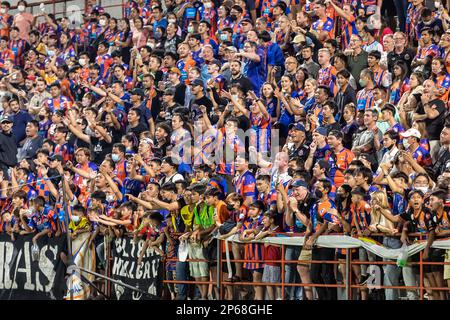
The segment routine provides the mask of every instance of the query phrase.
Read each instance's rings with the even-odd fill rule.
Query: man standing
[[[39,122],[35,120],[31,120],[31,121],[27,123],[25,132],[26,134],[26,138],[24,141],[23,147],[19,150],[18,157],[19,162],[24,159],[29,158],[34,158],[38,149],[42,146],[43,142],[43,137],[39,135]]]
[[[18,144],[19,145],[25,137],[25,130],[27,123],[31,121],[32,119],[28,112],[24,110],[20,110],[20,106],[18,98],[12,98],[9,103],[11,110],[11,115],[14,123],[12,131]]]
[[[17,142],[15,137],[12,132],[13,122],[12,118],[9,116],[4,116],[0,119],[0,123],[2,131],[0,133],[0,169],[3,173],[3,177],[6,179],[8,176],[8,168],[15,166],[17,163]]]
[[[348,169],[351,162],[354,158],[354,154],[349,150],[344,147],[342,143],[343,139],[343,133],[339,130],[332,130],[328,135],[328,144],[332,151],[328,159],[328,163],[330,164],[330,169],[328,173],[330,178],[333,182],[337,189],[339,187],[344,183],[344,172]]]
[[[344,53],[349,56],[348,63],[352,74],[357,84],[359,83],[360,75],[363,69],[367,68],[367,60],[368,54],[362,48],[362,40],[360,36],[356,34],[353,34],[350,39],[349,49],[345,50]]]
[[[248,91],[252,90],[252,84],[248,78],[242,74],[241,70],[242,62],[239,60],[232,60],[230,63],[230,68],[231,74],[230,85],[237,83],[240,85],[245,95],[246,95]]]
[[[324,85],[329,87],[332,94],[335,96],[337,92],[336,79],[336,71],[335,67],[330,64],[331,55],[329,50],[325,48],[319,49],[318,61],[321,67],[322,68],[318,71],[318,75],[317,84],[320,85]]]
[[[257,43],[250,41],[246,41],[244,44],[244,51],[235,54],[236,57],[244,57],[244,69],[243,74],[250,79],[252,83],[254,92],[259,94],[262,84],[266,81],[267,75],[267,70],[266,57],[264,52],[257,53]]]
[[[373,81],[374,76],[373,72],[369,69],[362,70],[360,75],[359,84],[362,89],[357,93],[357,111],[361,110],[365,110],[372,109],[375,104],[375,100],[373,95],[374,87],[374,79]]]
[[[397,61],[401,60],[405,61],[405,62],[408,67],[408,75],[411,71],[411,63],[415,55],[415,53],[413,49],[407,46],[407,39],[406,35],[402,32],[396,32],[393,39],[394,41],[394,50],[388,53],[387,59],[388,61],[388,70],[392,75],[394,66]]]

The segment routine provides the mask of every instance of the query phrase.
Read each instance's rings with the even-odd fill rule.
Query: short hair
[[[361,174],[363,177],[368,179],[367,182],[369,184],[371,184],[373,180],[373,175],[372,170],[366,167],[367,166],[363,166],[358,168],[357,168],[354,173],[355,176]]]
[[[335,114],[338,108],[335,102],[331,100],[327,100],[323,105],[323,107],[326,106],[328,106],[332,112],[334,114]]]
[[[28,198],[27,193],[23,190],[19,190],[15,192],[12,197],[13,199],[15,198],[19,198],[23,200],[25,202],[27,202]]]
[[[323,188],[327,190],[328,190],[327,193],[331,192],[332,188],[331,182],[327,179],[319,179],[318,182],[322,183]]]
[[[349,78],[350,80],[351,74],[348,70],[344,69],[342,70],[340,70],[337,74],[337,76],[341,76],[348,80]]]
[[[115,148],[119,150],[119,152],[124,153],[125,155],[126,151],[126,148],[124,144],[120,143],[115,143],[113,146],[113,148]]]
[[[342,132],[337,130],[331,130],[328,135],[328,136],[332,135],[333,136],[337,139],[339,140],[343,140],[344,136]]]
[[[172,192],[174,192],[175,193],[177,189],[176,190],[176,186],[175,184],[171,182],[169,182],[165,183],[165,184],[161,186],[161,190]]]
[[[128,111],[130,112],[132,111],[136,113],[136,115],[140,118],[142,118],[142,112],[139,108],[133,107],[135,108],[132,108]]]
[[[369,77],[373,82],[374,79],[374,75],[373,71],[368,68],[361,70],[361,75]]]
[[[205,197],[215,197],[220,198],[222,196],[222,192],[218,189],[214,187],[209,187],[211,188],[207,188],[204,194],[205,194]]]
[[[326,93],[328,97],[331,97],[331,91],[329,87],[324,85],[319,85],[317,88],[322,90]]]
[[[399,141],[400,137],[398,132],[394,130],[389,130],[385,132],[384,135],[386,135],[391,139],[396,141],[397,142]]]
[[[368,56],[373,57],[378,60],[382,59],[381,58],[381,53],[377,50],[373,50],[369,52],[368,55]]]

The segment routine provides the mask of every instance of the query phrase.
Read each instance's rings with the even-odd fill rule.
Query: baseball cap
[[[244,23],[248,23],[252,24],[252,20],[248,18],[245,18],[241,20],[241,24]]]
[[[8,115],[4,115],[6,116],[2,116],[0,119],[0,123],[8,122],[13,123],[13,119],[12,116]]]
[[[145,95],[144,91],[142,89],[138,88],[135,88],[131,91],[131,95],[138,95],[142,97]]]
[[[327,129],[324,127],[319,127],[314,131],[316,132],[323,136],[327,136],[328,134]]]
[[[28,75],[26,78],[27,80],[34,81],[36,80],[36,76],[32,75]]]
[[[304,181],[299,179],[297,180],[296,180],[289,186],[293,188],[300,187],[308,188],[308,184]]]
[[[203,88],[204,84],[203,81],[200,79],[196,79],[192,81],[191,85],[194,86],[202,86]]]
[[[171,73],[177,73],[178,75],[182,75],[181,74],[180,70],[176,67],[173,67],[169,69],[168,72]]]
[[[407,130],[407,131],[400,134],[402,138],[403,137],[405,138],[410,137],[415,137],[419,139],[421,138],[421,133],[416,129],[411,128]]]
[[[306,39],[304,35],[302,34],[297,34],[299,35],[295,36],[292,42],[295,44],[300,44],[298,43],[306,42]]]
[[[306,130],[304,126],[300,123],[295,123],[297,124],[290,124],[289,126],[289,130],[298,130],[304,132],[306,132]]]
[[[50,161],[56,161],[63,162],[63,157],[61,155],[57,154],[54,155],[50,157],[49,158]]]
[[[233,46],[229,46],[224,49],[234,52],[237,52],[237,48]]]

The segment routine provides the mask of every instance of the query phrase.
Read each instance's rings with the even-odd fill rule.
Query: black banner
[[[34,235],[17,236],[14,242],[8,234],[0,234],[0,259],[1,263],[0,272],[0,300],[61,300],[65,292],[66,286],[64,278],[65,274],[65,266],[60,257],[62,251],[67,252],[67,244],[66,237],[50,238],[46,236],[40,238],[37,242],[40,251],[39,260],[33,262],[31,250],[33,244],[32,239]]]
[[[118,300],[147,300],[161,298],[162,288],[162,269],[161,256],[149,249],[142,260],[142,264],[138,266],[137,262],[144,243],[145,242],[141,240],[135,244],[132,238],[115,239],[112,243],[111,250],[113,261],[112,274],[112,278],[139,289],[149,294],[144,294],[124,287],[117,284],[113,284],[113,296]]]

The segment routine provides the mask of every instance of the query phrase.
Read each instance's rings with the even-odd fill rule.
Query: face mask
[[[408,149],[410,146],[410,144],[405,140],[403,140],[403,145],[405,149]]]
[[[317,199],[321,199],[323,196],[323,192],[319,190],[316,190],[315,192],[315,196]]]
[[[109,203],[114,202],[115,198],[114,195],[107,195],[106,197],[106,201]]]
[[[25,11],[25,6],[23,5],[19,5],[18,8],[19,11],[21,12]]]
[[[47,50],[48,57],[49,55],[50,57],[55,55],[55,51],[51,50]]]
[[[211,2],[206,2],[208,3],[204,3],[204,7],[207,8],[211,8],[212,6]]]
[[[156,39],[160,39],[162,37],[162,33],[160,32],[155,32],[154,35],[155,40]]]
[[[234,210],[234,206],[230,204],[227,205],[227,210],[229,211],[233,211]]]
[[[235,15],[230,15],[230,18],[233,22],[237,20],[237,16]]]
[[[194,28],[191,26],[190,25],[187,29],[188,33],[193,33],[194,32]]]
[[[225,35],[224,33],[220,35],[220,40],[225,41],[226,41],[228,37],[226,33]]]
[[[175,19],[171,19],[167,21],[170,23],[172,23],[176,24],[177,20]]]
[[[428,191],[429,190],[428,187],[414,187],[415,190],[419,190],[420,191],[424,194],[426,194]]]
[[[292,168],[288,168],[288,172],[287,170],[289,176],[293,176],[295,172],[294,171]]]
[[[80,217],[78,216],[73,215],[72,218],[72,220],[74,223],[78,223],[80,221]]]
[[[441,2],[440,1],[436,1],[435,0],[434,5],[436,9],[440,7],[441,6]]]
[[[99,21],[99,25],[103,27],[106,26],[106,20],[102,20],[104,19],[100,20]]]
[[[87,60],[83,58],[81,58],[80,60],[79,58],[79,63],[81,66],[85,66],[87,64]]]
[[[113,161],[116,162],[120,161],[119,160],[119,156],[116,154],[112,154],[112,156],[111,156]]]
[[[5,14],[6,13],[6,9],[3,8],[0,10],[1,14]]]
[[[38,116],[40,121],[42,121],[46,118],[45,117],[44,115],[40,115]]]
[[[238,100],[239,96],[238,98],[238,95],[234,94],[236,95],[232,95],[234,100]]]
[[[361,87],[365,87],[366,85],[366,81],[362,79],[361,80],[360,78],[359,83]]]
[[[219,120],[219,116],[215,115],[214,115],[210,117],[210,120],[211,124],[216,124]]]

